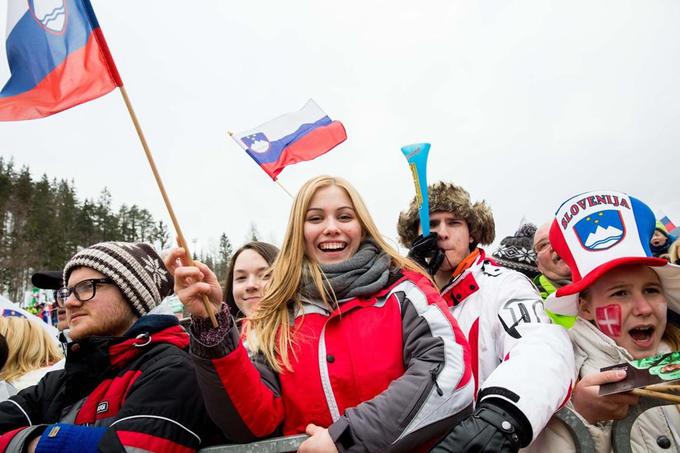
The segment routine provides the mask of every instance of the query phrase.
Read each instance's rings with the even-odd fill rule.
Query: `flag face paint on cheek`
[[[611,304],[605,306],[596,308],[596,312],[595,321],[599,329],[605,334],[610,337],[618,337],[621,333],[621,306],[618,304]]]

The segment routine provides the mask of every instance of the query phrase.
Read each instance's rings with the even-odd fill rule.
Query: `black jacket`
[[[28,442],[45,431],[39,443],[56,451],[89,451],[97,448],[105,452],[122,452],[136,447],[146,451],[193,451],[207,444],[207,438],[216,432],[206,413],[191,360],[186,351],[189,341],[188,335],[174,317],[165,315],[148,315],[143,317],[122,337],[90,337],[69,344],[65,369],[49,373],[35,386],[28,388],[0,404],[0,453],[21,451]]]

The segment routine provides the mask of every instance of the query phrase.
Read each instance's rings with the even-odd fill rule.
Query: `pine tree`
[[[215,269],[215,273],[223,287],[226,285],[226,279],[229,263],[233,254],[233,248],[231,242],[225,232],[221,234],[219,243],[218,258]]]
[[[79,202],[73,184],[66,180],[50,181],[46,174],[37,181],[33,181],[28,166],[17,172],[12,161],[0,158],[0,292],[7,294],[13,300],[22,301],[23,291],[28,287],[30,275],[39,270],[58,270],[81,247],[86,247],[97,242],[112,240],[126,240],[132,242],[158,242],[163,248],[169,244],[169,235],[167,227],[163,222],[156,223],[149,211],[134,205],[130,207],[122,206],[117,213],[112,209],[112,196],[105,187],[96,201],[86,200]]]
[[[170,236],[167,224],[166,224],[160,219],[155,225],[153,229],[152,236],[152,241],[156,246],[160,250],[166,249],[170,244]]]
[[[260,235],[254,222],[250,223],[249,231],[247,239],[247,241],[259,241],[259,237]]]

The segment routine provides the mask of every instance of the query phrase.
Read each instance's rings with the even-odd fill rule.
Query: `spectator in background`
[[[418,200],[414,197],[408,209],[400,214],[397,227],[401,243],[411,247],[410,255],[432,272],[452,315],[457,321],[470,343],[477,401],[476,413],[456,426],[433,451],[440,452],[512,452],[529,444],[542,429],[552,415],[568,397],[573,377],[573,354],[567,333],[562,327],[552,324],[543,309],[543,301],[528,278],[518,272],[495,265],[478,244],[492,244],[495,234],[495,224],[491,210],[484,201],[472,203],[469,193],[463,188],[450,183],[441,182],[428,187],[431,235],[423,237],[418,212]],[[444,255],[440,266],[434,266],[438,254]]]
[[[61,332],[65,331],[68,327],[65,308],[59,302],[56,296],[56,291],[64,286],[63,283],[63,271],[40,271],[32,275],[31,280],[34,287],[46,290],[52,290],[54,294],[54,302],[57,312],[57,323],[56,328]]]
[[[438,439],[471,410],[473,385],[467,344],[430,279],[411,261],[401,256],[382,237],[356,190],[345,179],[322,176],[307,181],[295,197],[281,251],[275,262],[268,288],[248,324],[258,339],[255,358],[249,359],[212,271],[198,262],[196,267],[180,266],[175,269],[176,293],[194,316],[192,346],[201,389],[212,417],[228,438],[245,442],[282,433],[286,435],[306,433],[312,436],[300,446],[299,452],[415,451]],[[207,295],[218,311],[219,328],[212,328],[200,296]],[[183,256],[181,248],[175,256]]]
[[[537,228],[532,223],[524,223],[517,231],[514,235],[502,238],[499,248],[491,255],[495,262],[505,267],[519,272],[525,275],[532,280],[540,275],[539,271],[536,264],[536,254],[534,250],[533,241]]]
[[[64,267],[64,281],[67,285],[57,292],[66,309],[70,336],[65,369],[47,374],[38,385],[24,390],[0,404],[0,452],[69,451],[141,451],[160,452],[173,451],[192,452],[209,442],[208,436],[217,433],[210,421],[197,388],[196,375],[187,351],[189,337],[175,316],[149,314],[172,289],[173,280],[157,254],[150,245],[119,242],[103,242],[81,250]]]
[[[0,373],[5,365],[7,361],[9,353],[9,348],[6,340],[4,336],[0,334]],[[5,400],[16,393],[16,389],[10,384],[4,380],[0,380],[0,402]]]
[[[549,239],[549,233],[552,220],[539,227],[534,236],[534,249],[536,253],[537,261],[537,266],[541,274],[534,278],[533,282],[538,289],[543,299],[545,299],[557,289],[565,285],[570,283],[571,275],[569,267],[559,256],[555,251],[552,246]]]
[[[68,323],[66,317],[66,311],[64,305],[57,296],[57,290],[63,287],[63,271],[40,271],[32,275],[31,280],[34,287],[46,290],[52,290],[54,299],[53,306],[56,311],[57,317],[57,322],[56,327],[59,333],[58,338],[61,344],[65,356],[67,349],[66,345],[68,341]],[[65,357],[54,366],[54,370],[63,368],[65,361]]]
[[[650,248],[653,256],[657,257],[661,257],[668,260],[669,259],[668,252],[671,245],[675,240],[676,238],[668,233],[664,225],[659,221],[657,221],[655,227],[654,233],[650,241]]]
[[[269,243],[253,241],[245,244],[236,251],[232,256],[229,263],[225,289],[225,301],[235,320],[239,321],[251,315],[264,294],[264,289],[271,275],[271,267],[279,251],[277,247]]]
[[[680,330],[667,322],[667,309],[680,310],[680,268],[658,258],[651,257],[650,242],[654,229],[654,216],[650,208],[639,200],[622,193],[607,191],[599,191],[578,195],[566,201],[558,211],[550,231],[551,243],[569,266],[575,281],[559,289],[546,300],[546,308],[566,318],[571,316],[573,325],[569,331],[574,347],[579,379],[569,403],[585,423],[594,441],[598,453],[610,453],[612,420],[623,419],[638,401],[637,397],[628,393],[599,396],[600,385],[620,381],[626,377],[626,372],[621,370],[600,371],[601,368],[680,349]],[[632,452],[680,451],[680,414],[678,405],[649,409],[637,418],[630,432]],[[575,448],[563,425],[555,420],[550,423],[534,447],[537,452],[574,452]],[[584,200],[604,200],[602,203],[583,203]]]
[[[669,259],[672,264],[680,265],[680,239],[678,239],[673,242],[669,248]]]
[[[37,384],[44,375],[55,369],[54,365],[61,360],[63,356],[57,344],[55,339],[51,338],[47,331],[35,322],[22,317],[12,316],[8,317],[0,317],[0,333],[6,338],[9,349],[7,362],[0,373],[0,378],[13,386],[19,391]]]

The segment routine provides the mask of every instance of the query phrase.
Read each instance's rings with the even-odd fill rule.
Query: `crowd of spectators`
[[[612,451],[612,423],[627,416],[640,399],[627,391],[601,397],[599,387],[627,379],[626,371],[601,368],[680,350],[680,329],[674,322],[680,312],[679,242],[656,218],[645,202],[622,192],[606,191],[583,193],[558,204],[555,216],[538,226],[524,223],[490,254],[483,248],[495,242],[496,229],[491,207],[455,184],[442,181],[429,186],[429,234],[423,235],[418,197],[395,218],[400,241],[410,252],[403,257],[381,234],[360,195],[348,180],[323,175],[307,181],[294,198],[281,249],[263,242],[246,243],[233,254],[224,288],[208,265],[186,260],[185,250],[177,247],[162,254],[143,243],[102,242],[80,250],[58,271],[35,273],[34,286],[54,291],[58,312],[59,343],[30,321],[17,317],[0,318],[0,452],[115,451],[187,452],[218,444],[241,444],[280,436],[307,434],[299,452],[423,451],[450,452],[580,451],[576,441],[554,414],[567,407],[587,428],[598,453]],[[680,406],[655,407],[637,418],[630,437],[634,452],[680,450]],[[173,292],[191,316],[185,327],[158,307]]]

